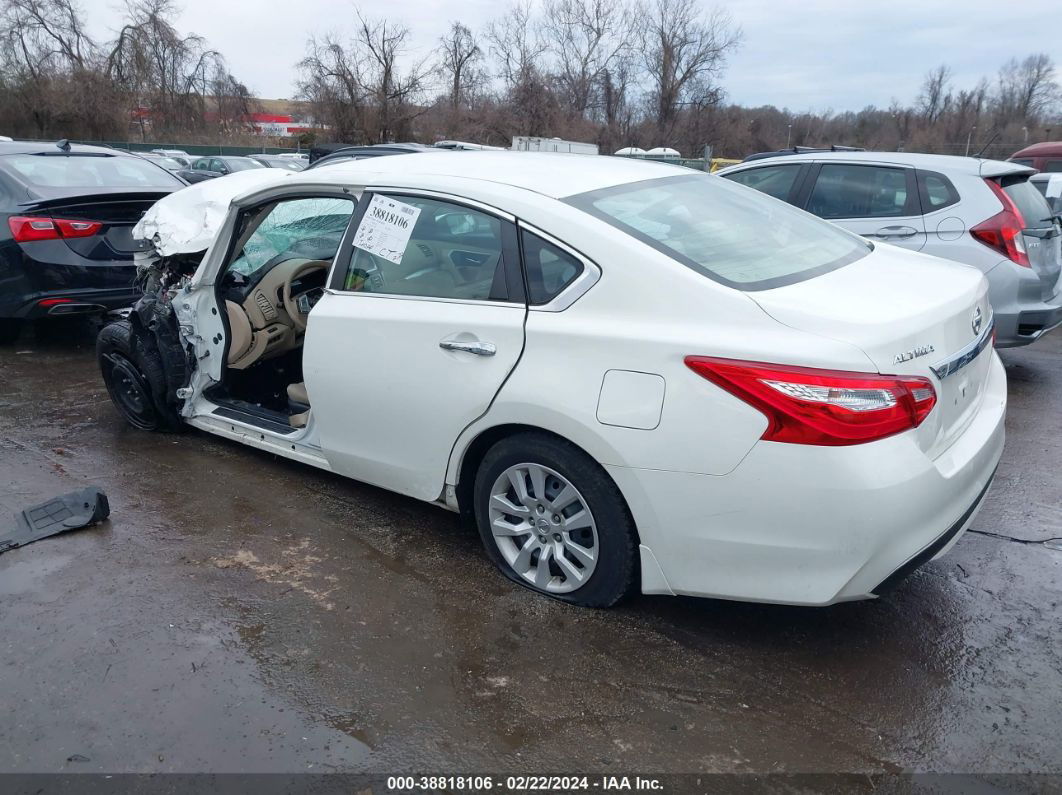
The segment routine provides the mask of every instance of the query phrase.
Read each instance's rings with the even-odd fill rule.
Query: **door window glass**
[[[202,158],[197,160],[196,160],[193,166],[193,170],[201,170],[206,171],[210,170],[210,160],[207,158]]]
[[[722,176],[735,182],[758,190],[769,195],[782,200],[787,200],[800,169],[799,165],[791,164],[789,165],[777,165],[752,169]]]
[[[538,305],[547,303],[567,287],[583,270],[583,264],[579,259],[526,230],[521,235],[529,298],[529,304]]]
[[[248,283],[257,281],[276,264],[295,258],[310,260],[332,260],[355,207],[352,199],[325,197],[289,199],[268,204],[249,213],[247,223],[238,240],[239,250],[228,270],[243,277]]]
[[[1050,159],[1045,161],[1044,166],[1042,170],[1043,172],[1056,173],[1062,172],[1062,159]]]
[[[429,198],[393,195],[394,201],[420,209],[409,239],[397,262],[355,247],[340,289],[360,292],[472,300],[506,300],[507,296],[504,268],[503,221],[491,215],[466,207]]]
[[[826,164],[821,167],[807,210],[823,218],[862,218],[895,217],[907,215],[907,186],[906,175],[903,169],[873,166],[838,164]]]

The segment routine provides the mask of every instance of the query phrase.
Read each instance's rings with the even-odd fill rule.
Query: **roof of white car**
[[[728,172],[755,166],[764,166],[776,163],[822,161],[840,162],[885,163],[911,166],[931,170],[945,170],[976,175],[986,173],[986,169],[994,173],[1007,173],[1033,170],[1016,163],[961,156],[902,152],[846,151],[835,152],[823,151],[778,156],[746,162],[720,170]]]
[[[462,178],[502,184],[532,191],[555,199],[622,184],[656,178],[696,174],[690,169],[653,162],[611,156],[497,151],[443,151],[381,157],[338,163],[303,172],[299,179],[331,183],[349,181],[354,184],[375,181],[375,176],[367,179],[366,175],[401,176],[404,181],[421,176]]]

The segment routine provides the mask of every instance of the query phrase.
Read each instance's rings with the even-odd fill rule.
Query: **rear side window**
[[[873,218],[897,217],[912,214],[908,207],[907,177],[904,169],[867,165],[825,164],[821,168],[807,207],[808,211],[822,218],[832,219]]]
[[[583,264],[579,259],[558,247],[527,231],[521,231],[521,240],[530,305],[545,305],[567,287],[583,271]]]
[[[140,187],[173,189],[184,185],[162,167],[138,157],[78,155],[54,155],[14,154],[3,157],[3,161],[24,180],[30,184],[43,187],[106,188]]]
[[[868,242],[792,207],[733,184],[728,180],[705,175],[690,175],[642,181],[572,196],[565,201],[713,280],[741,290],[763,290],[799,282],[843,266],[866,256],[872,250]]]
[[[1024,220],[1025,228],[1042,228],[1051,225],[1050,217],[1052,213],[1046,199],[1025,176],[1002,178],[1001,183],[1004,191],[1017,207]]]
[[[1034,160],[1031,158],[1021,158],[1017,159],[1013,159],[1009,162],[1024,166],[1033,167],[1034,165]]]
[[[782,164],[746,170],[731,174],[721,175],[726,178],[738,183],[755,189],[781,200],[787,200],[800,171],[801,166],[797,164]]]
[[[1041,170],[1048,173],[1058,173],[1062,172],[1062,159],[1050,159],[1045,161],[1044,166]]]
[[[950,180],[942,174],[918,170],[917,178],[923,213],[927,214],[958,203],[959,195]]]

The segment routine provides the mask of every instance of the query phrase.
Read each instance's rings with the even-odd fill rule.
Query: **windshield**
[[[95,155],[14,154],[3,157],[3,162],[10,166],[23,180],[35,186],[80,188],[89,187],[112,188],[163,188],[170,189],[184,185],[163,168],[142,158],[129,156]]]
[[[762,290],[790,284],[839,268],[865,256],[872,250],[868,243],[845,231],[757,191],[708,175],[693,174],[632,183],[569,197],[566,202],[593,215],[714,280],[742,290]]]

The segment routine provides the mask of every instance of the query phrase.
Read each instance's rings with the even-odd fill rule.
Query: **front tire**
[[[568,442],[546,434],[530,432],[504,438],[487,451],[476,473],[473,495],[475,519],[488,556],[508,578],[528,588],[573,604],[590,607],[611,607],[632,592],[637,580],[637,534],[622,494],[602,467],[584,452]]]
[[[97,337],[97,357],[104,382],[114,405],[130,425],[142,430],[171,432],[181,428],[181,416],[159,396],[165,394],[165,374],[157,353],[147,347],[135,332],[127,319],[105,325]]]

